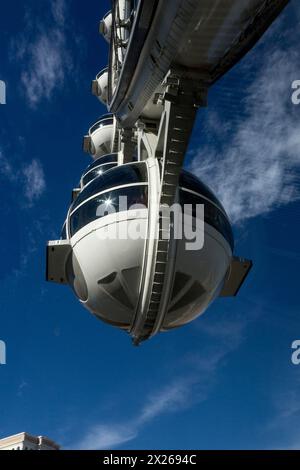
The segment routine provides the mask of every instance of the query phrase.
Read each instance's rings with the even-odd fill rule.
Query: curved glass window
[[[106,164],[100,165],[96,167],[87,173],[85,175],[82,179],[82,185],[85,186],[91,181],[100,175],[102,175],[109,170],[117,166],[117,163],[109,163],[111,164]]]
[[[104,127],[108,125],[112,125],[113,123],[113,118],[111,117],[103,117],[98,121],[90,128],[89,133],[91,134],[100,128]]]
[[[90,165],[88,166],[84,172],[84,175],[89,171],[94,168],[102,164],[118,162],[118,155],[117,153],[113,153],[111,154],[105,155],[98,158]]]
[[[234,240],[232,230],[230,223],[228,219],[223,213],[223,212],[214,205],[199,195],[195,195],[182,189],[180,191],[180,203],[182,207],[186,204],[192,205],[192,209],[193,217],[196,217],[196,204],[204,204],[204,222],[210,225],[223,235],[231,247],[232,251],[234,250]]]
[[[66,226],[66,222],[65,222],[62,229],[61,234],[61,240],[66,240],[67,238]]]
[[[113,118],[114,116],[114,114],[112,113],[107,113],[103,115],[99,118],[99,121],[104,120],[102,119]]]
[[[71,236],[88,224],[93,221],[103,217],[111,213],[126,211],[135,205],[141,205],[148,207],[148,185],[139,185],[141,186],[127,187],[107,192],[90,200],[77,209],[70,217],[70,232]]]
[[[186,170],[182,170],[179,180],[179,186],[196,192],[196,193],[201,194],[205,197],[209,199],[216,204],[226,213],[226,212],[222,205],[218,199],[209,188],[209,187],[205,185],[205,184],[192,174]]]
[[[106,19],[111,13],[112,15],[112,11],[110,10],[104,15],[103,19]]]
[[[83,189],[71,206],[71,211],[73,210],[86,200],[96,194],[114,187],[124,185],[138,183],[148,183],[147,166],[143,161],[135,164],[129,164],[118,166],[97,177],[88,185]]]
[[[97,79],[103,75],[103,74],[108,72],[108,67],[103,68],[96,76],[96,80]],[[111,117],[110,115],[109,117]]]

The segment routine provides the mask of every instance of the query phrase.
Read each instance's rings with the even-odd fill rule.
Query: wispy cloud
[[[184,408],[187,405],[189,397],[190,387],[193,381],[191,378],[184,380],[181,378],[177,378],[176,380],[162,389],[154,392],[152,396],[148,396],[146,404],[141,410],[138,420],[138,426],[151,421],[161,414]]]
[[[25,201],[27,207],[31,207],[42,195],[46,189],[46,184],[44,172],[41,162],[35,158],[28,163],[24,163],[20,168],[12,163],[4,154],[0,149],[0,175],[4,176],[9,183],[18,185],[18,190],[23,187],[23,198],[20,199]]]
[[[12,164],[9,161],[4,155],[2,151],[0,149],[0,174],[8,179],[8,181],[12,182],[16,181],[17,177],[17,176],[13,170]]]
[[[208,132],[212,143],[197,151],[191,165],[192,171],[209,184],[217,193],[233,221],[237,223],[249,218],[264,214],[280,206],[299,199],[300,133],[299,107],[294,106],[291,101],[291,84],[300,74],[300,60],[299,48],[293,43],[287,48],[278,49],[280,43],[276,42],[276,49],[267,48],[264,58],[260,58],[261,68],[254,79],[248,86],[246,97],[239,105],[236,116],[224,125],[218,115],[214,115],[208,125]]]
[[[54,18],[57,23],[57,24],[62,26],[65,24],[65,20],[67,13],[67,5],[65,1],[66,0],[57,0],[51,2],[51,10]]]
[[[282,421],[288,419],[298,417],[299,419],[300,413],[299,390],[299,379],[295,385],[296,385],[295,390],[289,390],[284,392],[280,394],[276,397],[275,406],[277,410],[276,422],[282,424]]]
[[[138,410],[134,418],[122,423],[109,423],[93,425],[87,432],[85,436],[78,442],[69,446],[74,449],[96,450],[101,449],[109,449],[126,443],[136,438],[144,426],[160,415],[170,412],[178,411],[184,407],[188,406],[188,397],[190,393],[190,380],[182,380],[181,378],[167,385],[163,388],[146,397],[146,403],[142,408]]]
[[[46,186],[43,168],[39,160],[34,159],[27,165],[23,168],[24,182],[24,193],[27,201],[31,204],[37,200],[44,193]]]
[[[224,322],[219,330],[216,325],[206,326],[202,329],[202,334],[211,340],[217,336],[218,340],[216,347],[214,341],[210,341],[211,345],[207,351],[189,353],[183,360],[182,364],[184,373],[176,375],[169,383],[151,390],[145,398],[145,404],[138,408],[133,418],[120,423],[103,423],[92,426],[80,441],[71,445],[72,449],[109,449],[119,446],[135,439],[143,431],[144,427],[165,414],[176,413],[200,403],[208,399],[210,391],[217,382],[217,372],[224,362],[225,358],[241,344],[246,328],[252,319],[247,319],[246,314],[243,319],[237,320],[234,325],[232,321]]]
[[[24,393],[24,392],[28,387],[29,386],[27,382],[24,380],[23,379],[19,385],[18,384],[17,392],[17,396],[19,397],[23,397]]]
[[[290,366],[293,368],[288,371],[290,372],[283,371],[281,376],[282,380],[272,391],[271,396],[271,401],[274,411],[272,419],[267,423],[265,431],[268,436],[271,433],[276,436],[271,438],[271,443],[270,448],[279,449],[296,450],[300,450],[300,438],[299,427],[300,409],[299,394],[300,378],[297,370],[297,366]],[[287,386],[291,384],[293,386]]]
[[[12,47],[12,58],[22,64],[21,81],[24,93],[31,107],[35,108],[42,99],[50,99],[56,90],[61,88],[65,81],[66,76],[72,71],[73,67],[72,58],[67,43],[65,20],[67,12],[67,6],[64,0],[57,0],[51,3],[50,14],[46,19],[39,15],[39,20],[38,24],[34,24],[32,18],[35,15],[24,15],[27,22],[25,33],[13,40]]]
[[[69,446],[74,449],[96,450],[101,449],[108,449],[116,447],[131,441],[137,437],[145,425],[151,422],[157,417],[166,413],[177,411],[189,405],[187,400],[191,390],[191,385],[190,380],[182,380],[181,378],[165,386],[164,388],[153,393],[153,396],[147,396],[145,405],[139,410],[134,418],[122,423],[109,423],[93,425],[87,432],[85,436],[78,442]]]
[[[91,428],[81,442],[74,447],[79,450],[88,450],[109,449],[120,445],[132,440],[136,437],[135,431],[130,427],[124,427],[116,425],[114,426],[98,425]]]

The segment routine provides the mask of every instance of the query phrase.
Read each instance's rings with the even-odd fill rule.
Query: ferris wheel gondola
[[[47,280],[70,285],[82,304],[100,319],[129,333],[136,345],[160,332],[182,326],[200,316],[217,297],[235,296],[249,273],[253,262],[235,256],[232,228],[225,210],[215,194],[198,178],[182,169],[198,108],[206,106],[208,89],[249,51],[289,1],[285,0],[217,0],[213,1],[203,0],[112,0],[112,8],[100,23],[100,32],[110,44],[109,66],[98,73],[92,84],[92,92],[108,109],[109,114],[103,116],[92,125],[83,141],[83,148],[94,160],[81,177],[79,187],[73,190],[71,203],[60,240],[49,242],[47,248]],[[191,244],[191,233],[195,239]]]
[[[108,68],[106,67],[97,74],[96,79],[92,81],[92,94],[96,96],[100,101],[102,104],[107,105],[108,101]]]
[[[114,136],[116,128],[114,117],[111,113],[104,115],[91,126],[86,136],[84,136],[83,143],[83,150],[91,155],[93,159],[96,159],[111,152],[113,144]]]

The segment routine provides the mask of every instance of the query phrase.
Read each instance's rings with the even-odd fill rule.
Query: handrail
[[[102,118],[93,125],[89,130],[89,135],[91,135],[98,129],[107,125],[112,125],[113,123],[113,119],[112,117],[108,117],[106,118]]]
[[[103,68],[96,76],[96,79],[100,78],[101,75],[106,72],[108,73],[108,67]]]
[[[105,20],[109,15],[110,14],[113,12],[110,10],[103,16],[103,20]]]

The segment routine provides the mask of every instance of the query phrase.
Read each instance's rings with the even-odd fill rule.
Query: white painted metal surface
[[[89,129],[89,133],[84,137],[83,146],[84,151],[90,154],[94,160],[100,157],[107,154],[111,153],[114,139],[115,129],[115,123],[113,122],[113,118],[109,118],[105,119],[102,118],[97,122]]]
[[[103,36],[107,42],[110,42],[111,38],[112,22],[112,15],[111,11],[109,11],[100,22],[99,25],[99,31],[102,36],[103,34]]]
[[[181,69],[186,76],[193,77],[197,80],[202,80],[211,85],[241,59],[255,44],[288,2],[288,0],[274,0],[270,2],[263,0],[175,0],[170,2],[160,0],[155,8],[144,43],[137,61],[132,52],[136,46],[135,34],[138,30],[138,25],[134,25],[118,81],[114,80],[114,88],[110,103],[110,110],[117,114],[119,119],[125,127],[131,126],[143,114],[143,110],[170,69]],[[124,72],[126,64],[132,60],[132,73],[129,78]]]
[[[102,104],[107,105],[108,97],[108,68],[105,68],[97,74],[96,78],[92,83],[92,93],[99,99]]]
[[[69,283],[84,306],[99,318],[130,333],[136,345],[157,333],[182,326],[202,314],[218,295],[227,296],[236,294],[251,266],[251,262],[234,257],[232,236],[226,213],[209,189],[202,199],[205,208],[213,214],[211,218],[204,216],[202,228],[197,229],[204,238],[204,245],[189,251],[187,235],[177,240],[174,235],[175,221],[164,227],[164,210],[182,197],[179,186],[180,176],[197,109],[206,105],[208,88],[251,49],[285,6],[288,0],[199,0],[145,1],[113,0],[113,13],[108,13],[100,23],[100,31],[111,44],[109,70],[101,71],[93,82],[92,91],[114,114],[104,117],[91,127],[84,139],[84,149],[95,160],[115,151],[119,166],[135,161],[146,162],[149,182],[126,184],[129,188],[147,184],[148,206],[137,210],[129,209],[99,217],[92,216],[71,235],[70,218],[80,209],[103,194],[124,186],[122,179],[103,192],[83,192],[97,183],[97,177],[85,185],[81,178],[81,186],[74,194],[74,200],[67,217],[67,239],[48,243],[48,280]],[[183,227],[191,229],[196,220],[194,214],[192,219],[184,219]],[[185,196],[191,198],[195,191],[187,187]],[[140,234],[135,238],[127,235],[132,232]],[[107,175],[112,175],[116,168],[108,170]],[[163,235],[167,232],[171,235],[166,240]]]

